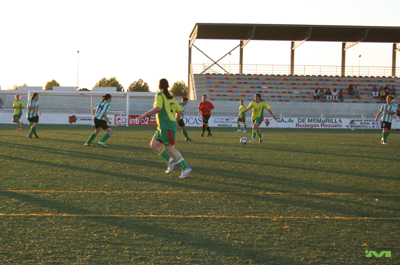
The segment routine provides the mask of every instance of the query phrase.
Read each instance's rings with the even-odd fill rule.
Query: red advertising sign
[[[129,126],[136,125],[148,125],[146,126],[153,125],[157,125],[155,115],[145,117],[140,123],[138,117],[141,115],[129,115],[129,117],[127,120],[127,115],[115,115],[114,124],[115,125],[126,125],[128,119],[128,124]]]

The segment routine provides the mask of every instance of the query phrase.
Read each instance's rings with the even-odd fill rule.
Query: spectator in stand
[[[332,92],[332,100],[337,101],[338,99],[338,92],[335,87]]]
[[[395,85],[392,85],[392,89],[390,91],[390,95],[394,98],[396,99],[397,97],[396,96],[396,92]]]
[[[390,96],[390,85],[386,85],[384,91],[385,89],[385,96],[386,98],[389,94]]]
[[[319,98],[319,92],[317,87],[314,92],[314,100],[319,100],[320,96]]]
[[[352,84],[350,84],[348,89],[348,93],[349,97],[354,97],[354,88]]]
[[[344,101],[343,96],[343,91],[344,90],[340,89],[339,94],[339,101]]]
[[[1,98],[0,99],[0,109],[4,109],[4,105]]]
[[[331,94],[332,95],[330,88],[327,88],[326,93],[325,91],[326,98],[327,100],[331,100],[332,98]]]
[[[354,93],[355,97],[360,97],[359,88],[358,90],[357,86],[354,86]]]
[[[373,94],[374,99],[375,97],[379,97],[379,91],[376,85],[374,85],[372,90],[373,92],[372,91]]]
[[[323,88],[322,87],[319,93],[319,96],[321,101],[325,100],[325,93]]]
[[[383,84],[380,88],[380,92],[379,93],[381,101],[382,102],[384,102],[386,97],[385,88],[384,90]]]

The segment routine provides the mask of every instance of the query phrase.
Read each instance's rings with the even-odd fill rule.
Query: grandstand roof
[[[250,39],[255,40],[267,40],[286,41],[301,40],[303,35],[307,33],[311,30],[311,33],[307,41],[347,42],[353,41],[357,39],[358,35],[362,34],[367,37],[362,42],[396,43],[400,41],[400,27],[374,26],[352,26],[330,25],[296,25],[274,24],[240,24],[218,23],[196,23],[195,27],[190,35],[191,39],[216,39],[245,40],[250,38],[254,31],[254,36]]]

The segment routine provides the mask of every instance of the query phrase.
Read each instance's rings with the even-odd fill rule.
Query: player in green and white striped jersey
[[[184,135],[186,141],[192,141],[189,137],[187,131],[185,127],[185,124],[183,120],[184,115],[183,113],[185,110],[185,106],[186,106],[188,102],[188,98],[183,96],[181,99],[182,99],[181,103],[178,103],[182,110],[182,115],[179,121],[178,122],[179,127],[181,128]]]
[[[107,116],[107,114],[109,111],[111,106],[110,103],[113,97],[109,94],[105,94],[107,95],[103,95],[102,101],[98,103],[93,107],[92,111],[94,116],[95,130],[90,136],[86,143],[83,145],[88,146],[92,146],[91,142],[93,141],[96,136],[100,133],[100,128],[103,128],[107,132],[103,138],[98,142],[98,144],[105,148],[107,147],[104,143],[113,133],[113,132],[110,126],[110,122]]]
[[[38,124],[39,120],[39,115],[41,115],[40,111],[39,110],[39,94],[37,93],[33,93],[30,100],[29,100],[27,108],[27,118],[30,123],[31,127],[29,134],[26,136],[30,139],[32,139],[32,135],[33,133],[38,140],[39,136],[37,135],[36,128]]]
[[[375,119],[377,122],[378,120],[380,115],[383,114],[382,118],[381,119],[381,127],[383,130],[381,143],[383,144],[387,144],[387,138],[390,132],[393,117],[396,113],[396,106],[391,102],[395,100],[389,94],[386,99],[387,99],[387,103],[382,105],[380,111],[377,115]]]

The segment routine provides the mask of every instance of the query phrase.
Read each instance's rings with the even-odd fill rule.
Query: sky
[[[133,82],[142,79],[149,84],[151,90],[156,92],[159,78],[168,78],[171,87],[174,82],[183,80],[187,84],[188,39],[196,23],[236,23],[281,24],[349,25],[400,26],[400,1],[396,0],[337,0],[333,1],[323,0],[239,1],[233,0],[171,1],[97,0],[34,0],[0,0],[0,89],[6,89],[15,85],[42,86],[54,79],[61,85],[91,89],[102,78],[116,77],[125,89]],[[244,64],[281,64],[288,65],[290,61],[290,42],[279,42],[251,41],[244,49]],[[296,49],[296,65],[341,65],[341,43],[306,42]],[[346,65],[379,66],[391,66],[392,59],[391,44],[360,43],[347,51]],[[216,61],[237,45],[238,41],[222,40],[196,40],[194,44]],[[209,59],[193,48],[192,64],[210,63]],[[226,64],[238,64],[240,51],[236,50],[220,62]]]

